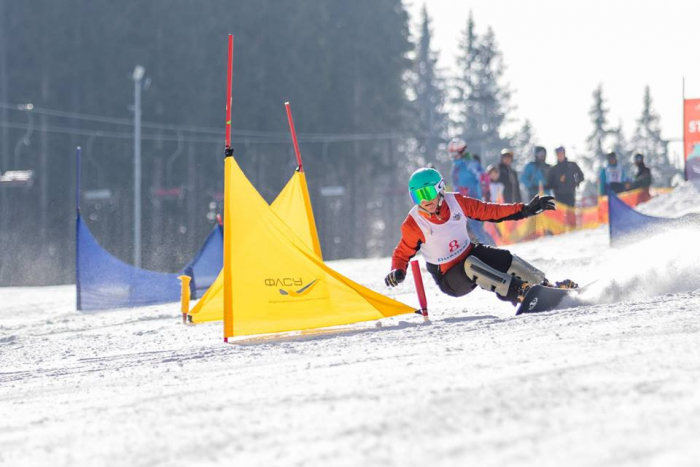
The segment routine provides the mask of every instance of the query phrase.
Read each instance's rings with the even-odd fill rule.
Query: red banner
[[[684,154],[686,162],[686,175],[688,179],[700,178],[700,99],[686,99],[684,102]]]

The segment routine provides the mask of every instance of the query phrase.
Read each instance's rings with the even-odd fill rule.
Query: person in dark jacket
[[[652,183],[652,177],[650,169],[645,165],[643,155],[638,153],[634,157],[634,162],[638,170],[633,182],[633,188],[644,188],[649,189]]]
[[[568,160],[566,156],[565,148],[561,146],[555,149],[557,157],[558,163],[550,169],[547,180],[547,188],[551,189],[555,197],[556,201],[571,207],[575,206],[576,189],[584,179],[583,173],[578,165],[574,162]]]
[[[504,202],[507,203],[518,203],[522,202],[517,172],[511,166],[513,159],[513,151],[509,149],[503,149],[501,152],[501,162],[498,167],[499,169],[499,177],[498,182],[502,183],[504,188],[503,192]]]
[[[641,202],[645,202],[651,199],[650,190],[652,182],[652,176],[650,168],[645,165],[643,155],[638,152],[634,157],[634,162],[638,170],[638,171],[634,178],[632,185],[632,189],[640,189],[639,200]]]
[[[527,191],[530,198],[540,194],[540,189],[547,185],[547,176],[551,166],[545,162],[547,153],[545,148],[537,145],[534,149],[534,160],[526,165],[520,179],[520,181],[524,186]],[[542,194],[550,194],[546,192]]]

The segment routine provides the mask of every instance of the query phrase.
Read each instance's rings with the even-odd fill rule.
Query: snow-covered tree
[[[617,127],[608,130],[608,136],[606,139],[606,144],[604,148],[604,152],[614,151],[617,156],[618,163],[630,177],[633,175],[632,166],[632,156],[630,146],[624,132],[622,121],[620,121]],[[607,160],[603,159],[603,164],[607,164]]]
[[[670,185],[671,179],[680,171],[672,165],[668,156],[668,142],[661,137],[660,118],[658,114],[654,111],[649,86],[646,86],[644,91],[643,106],[642,112],[640,118],[636,120],[636,127],[631,142],[631,147],[635,153],[640,153],[644,156],[646,164],[651,168],[655,185]]]
[[[511,137],[510,146],[514,150],[515,157],[513,164],[516,170],[520,172],[523,170],[525,165],[533,160],[535,143],[534,145],[535,134],[530,121],[526,118],[520,130]]]
[[[473,18],[470,12],[468,23],[460,41],[460,50],[457,61],[459,71],[454,83],[455,93],[454,103],[457,109],[457,131],[465,140],[472,151],[482,155],[482,160],[485,164],[496,162],[500,150],[508,144],[508,139],[502,135],[503,126],[506,122],[508,113],[512,108],[510,101],[511,92],[506,84],[502,83],[505,68],[502,55],[497,46],[493,29],[489,28],[483,37],[476,36]]]
[[[601,161],[604,155],[606,138],[609,132],[607,116],[609,110],[605,105],[605,101],[603,94],[602,83],[593,91],[593,97],[594,101],[592,106],[589,111],[589,115],[593,124],[593,131],[587,138],[587,145],[590,156]]]
[[[416,125],[415,132],[418,143],[418,150],[426,162],[434,162],[439,145],[443,142],[447,135],[448,123],[447,115],[444,109],[445,97],[445,81],[440,75],[437,66],[438,54],[431,47],[431,39],[432,35],[429,18],[426,6],[424,5],[421,12],[421,23],[411,85],[411,91],[414,96],[413,107]]]
[[[472,13],[470,12],[466,28],[461,37],[458,45],[459,53],[457,60],[458,71],[453,83],[454,96],[452,100],[457,110],[455,121],[457,132],[464,138],[476,137],[478,133],[479,122],[476,106],[469,98],[474,94],[476,81],[475,72],[477,67],[478,49],[476,32]]]
[[[603,92],[602,83],[593,91],[593,104],[589,110],[589,114],[593,126],[593,130],[586,140],[587,146],[587,154],[581,158],[580,166],[585,176],[584,193],[589,194],[595,193],[595,184],[599,174],[600,168],[605,164],[605,151],[610,131],[607,118],[609,109],[606,107]]]

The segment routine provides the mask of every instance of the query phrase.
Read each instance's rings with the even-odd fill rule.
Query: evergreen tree
[[[383,1],[365,0],[352,2],[330,1],[317,1],[327,12],[327,21],[317,35],[335,47],[327,52],[327,62],[322,69],[327,74],[325,87],[334,93],[335,97],[325,96],[325,102],[318,102],[318,109],[324,109],[324,119],[337,122],[335,131],[366,133],[389,132],[403,128],[407,105],[405,76],[412,66],[407,54],[411,51],[407,14],[400,0]],[[335,257],[363,257],[390,249],[386,237],[387,229],[383,228],[387,210],[383,187],[394,186],[397,178],[401,180],[401,187],[405,186],[405,177],[395,177],[407,167],[393,159],[393,149],[388,151],[385,141],[355,141],[349,144],[335,145],[334,152],[337,157],[327,168],[337,174],[339,182],[348,189],[340,208],[353,223],[353,229],[348,229],[344,219],[337,219],[339,244]],[[331,111],[328,106],[330,101],[338,111]]]
[[[478,54],[478,47],[473,16],[470,10],[466,29],[458,46],[459,52],[457,59],[458,73],[454,80],[454,95],[453,102],[458,110],[455,117],[458,133],[464,138],[474,140],[479,134],[479,122],[476,105],[470,98],[475,92],[475,73]]]
[[[16,200],[0,194],[0,217],[19,220],[0,224],[0,245],[17,245],[0,262],[0,283],[70,282],[74,240],[73,195],[75,145],[83,145],[83,190],[110,189],[115,203],[94,218],[84,204],[84,217],[105,248],[127,261],[131,260],[133,173],[131,126],[134,84],[130,77],[135,65],[143,65],[151,85],[142,95],[143,135],[142,162],[144,193],[150,193],[149,186],[162,186],[162,173],[169,170],[168,185],[184,188],[184,202],[143,203],[143,220],[162,215],[164,228],[144,221],[144,266],[175,271],[194,253],[211,228],[207,220],[210,204],[222,189],[223,106],[226,71],[226,34],[235,32],[232,121],[235,129],[247,131],[246,137],[234,133],[233,141],[239,163],[261,193],[270,201],[285,183],[294,167],[282,102],[292,101],[299,134],[327,134],[327,142],[301,141],[312,197],[324,226],[319,230],[326,258],[367,256],[369,242],[373,242],[376,254],[387,254],[400,218],[383,229],[378,221],[386,219],[387,208],[366,201],[385,198],[386,186],[404,185],[401,146],[396,139],[370,136],[405,132],[407,100],[406,75],[411,66],[408,16],[400,0],[309,0],[301,3],[260,0],[190,2],[186,0],[119,0],[79,0],[15,2],[1,0],[0,34],[5,41],[0,46],[0,97],[14,104],[33,103],[36,110],[50,109],[125,120],[128,124],[109,124],[100,119],[37,114],[31,147],[21,147],[20,168],[35,169],[37,183]],[[23,136],[29,115],[8,106],[0,119],[11,123],[0,128],[0,149],[13,146]],[[347,189],[343,199],[316,196],[320,185],[341,185]],[[4,150],[0,156],[0,172],[12,169],[13,157]],[[177,253],[163,255],[156,246],[166,245]],[[46,216],[22,216],[41,207]],[[50,232],[47,242],[40,242],[39,232]]]
[[[446,114],[444,110],[445,94],[445,81],[440,77],[436,66],[438,58],[436,53],[431,48],[431,35],[430,21],[425,3],[421,12],[421,24],[417,47],[417,52],[414,64],[411,89],[415,97],[413,104],[416,124],[415,133],[419,143],[419,152],[426,161],[434,161],[438,146],[446,137],[448,123]]]
[[[620,121],[617,127],[613,128],[608,131],[608,136],[606,139],[605,153],[612,151],[616,154],[618,163],[623,169],[628,176],[632,176],[632,167],[630,146],[624,132],[622,121]],[[607,163],[607,159],[603,162]]]
[[[593,104],[589,111],[589,115],[593,124],[593,130],[586,140],[587,143],[588,153],[581,162],[581,167],[586,179],[584,188],[584,192],[591,193],[595,190],[594,182],[598,179],[600,167],[604,167],[606,143],[610,131],[608,127],[607,115],[609,110],[605,105],[602,83],[593,91]]]
[[[670,185],[671,179],[680,171],[671,164],[668,155],[668,142],[661,137],[660,118],[653,108],[651,95],[649,86],[645,86],[642,114],[636,122],[636,127],[631,142],[631,147],[635,153],[640,153],[644,156],[646,164],[652,169],[654,182],[657,184],[666,186]]]
[[[458,109],[458,131],[474,151],[481,154],[485,163],[495,162],[498,158],[499,151],[508,143],[508,139],[502,136],[502,128],[507,119],[507,114],[512,108],[510,101],[511,93],[507,85],[502,83],[505,68],[502,55],[496,43],[494,31],[489,27],[485,35],[479,38],[475,33],[473,18],[471,14],[460,45],[460,54],[458,58],[459,73],[455,81],[455,103]]]
[[[533,161],[535,143],[534,145],[535,134],[530,121],[526,119],[521,128],[510,140],[510,145],[515,154],[515,158],[513,162],[514,168],[521,173],[527,163]]]

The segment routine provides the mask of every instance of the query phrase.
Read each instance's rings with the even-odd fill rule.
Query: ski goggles
[[[423,201],[432,201],[437,197],[439,193],[438,186],[429,186],[409,191],[413,202],[418,205]]]

